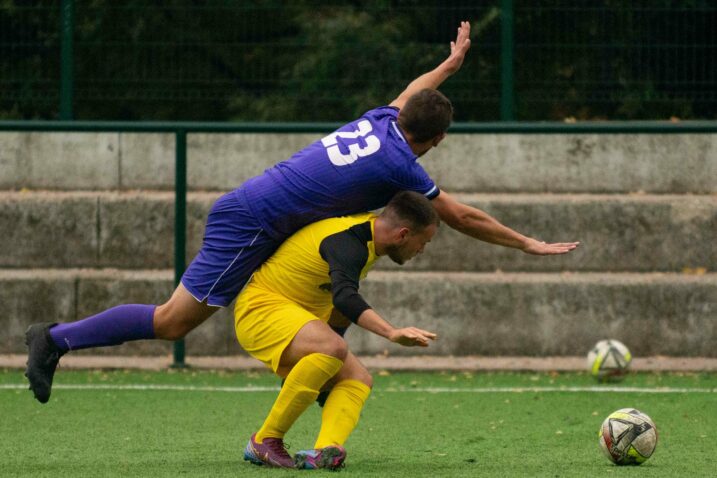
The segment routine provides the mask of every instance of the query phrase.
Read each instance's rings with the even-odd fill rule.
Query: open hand
[[[451,53],[444,63],[448,74],[452,74],[459,70],[464,60],[465,56],[471,45],[470,34],[470,22],[463,21],[458,29],[456,40],[451,42]]]
[[[427,347],[430,340],[435,340],[437,334],[414,327],[406,327],[408,328],[395,329],[388,337],[390,341],[405,346],[418,346]]]
[[[537,255],[554,255],[567,253],[573,250],[579,246],[580,242],[560,243],[545,243],[544,241],[540,241],[530,238],[525,248],[522,249],[525,253]]]

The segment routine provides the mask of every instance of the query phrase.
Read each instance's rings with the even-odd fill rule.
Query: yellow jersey
[[[369,307],[358,294],[358,282],[365,277],[377,259],[373,238],[376,215],[372,213],[364,213],[350,216],[326,219],[306,226],[287,239],[271,257],[254,274],[246,288],[256,288],[279,295],[296,304],[323,320],[327,321],[334,305],[347,317],[355,322],[361,312]]]

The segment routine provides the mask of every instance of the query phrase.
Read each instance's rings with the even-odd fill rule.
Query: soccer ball
[[[619,381],[623,379],[632,359],[631,353],[624,344],[616,340],[601,340],[589,352],[587,358],[588,366],[593,376],[600,381]]]
[[[648,459],[654,452],[658,437],[656,428],[650,417],[636,409],[625,408],[616,411],[609,415],[603,423],[599,435],[599,443],[602,450],[608,459],[618,465],[639,465]]]

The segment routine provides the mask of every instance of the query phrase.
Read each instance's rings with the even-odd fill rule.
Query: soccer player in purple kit
[[[403,190],[415,191],[430,198],[441,219],[448,226],[477,239],[539,255],[564,254],[576,248],[579,243],[546,243],[523,235],[505,226],[481,210],[462,204],[436,186],[417,160],[444,139],[453,115],[452,104],[436,88],[459,69],[470,46],[470,24],[462,21],[448,57],[433,70],[418,77],[389,105],[374,109],[274,166],[218,199],[209,213],[202,248],[187,269],[171,298],[162,305],[127,304],[114,307],[93,316],[71,323],[39,323],[31,325],[25,334],[29,351],[26,374],[36,399],[42,403],[49,401],[55,370],[61,356],[72,350],[113,345],[140,339],[179,340],[222,307],[228,306],[258,267],[267,260],[284,240],[305,225],[326,218],[365,212],[383,207],[396,192]]]

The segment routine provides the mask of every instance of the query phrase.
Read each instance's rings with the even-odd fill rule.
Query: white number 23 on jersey
[[[322,143],[326,148],[330,160],[334,165],[339,166],[347,165],[353,163],[358,159],[372,154],[378,151],[381,146],[380,140],[374,134],[369,134],[372,130],[372,124],[367,120],[363,120],[358,123],[358,130],[354,131],[338,132],[333,133],[323,138]],[[359,143],[348,144],[348,154],[344,154],[340,152],[337,138],[348,139],[352,139],[363,138],[366,144],[363,148]]]

